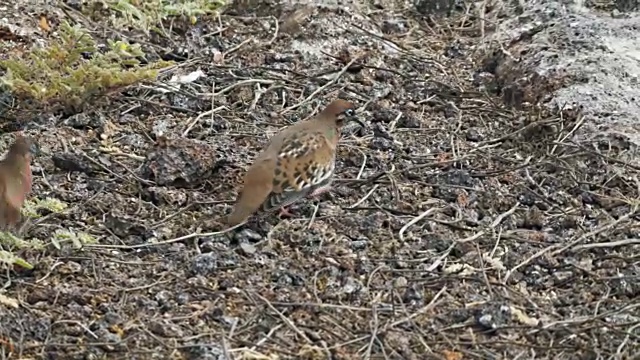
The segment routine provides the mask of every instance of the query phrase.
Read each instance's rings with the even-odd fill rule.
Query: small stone
[[[361,250],[365,249],[368,245],[369,241],[367,240],[357,240],[351,242],[351,248],[355,250]]]
[[[408,282],[406,278],[401,276],[395,279],[394,278],[393,284],[394,288],[402,288],[407,286],[408,284]]]
[[[244,229],[234,234],[234,238],[238,243],[255,242],[262,240],[262,236],[258,233],[250,229]]]
[[[211,273],[217,269],[217,265],[218,259],[211,253],[207,253],[205,254],[201,254],[195,257],[192,263],[191,268],[191,272],[195,275],[207,275]]]
[[[573,275],[574,274],[570,271],[560,271],[552,273],[556,284],[562,284],[567,282]]]
[[[477,129],[469,129],[466,134],[466,139],[469,141],[474,142],[478,142],[482,140],[482,136],[481,135]]]
[[[397,124],[398,128],[420,128],[421,126],[420,120],[416,117],[411,115],[403,114],[403,115],[399,120]]]
[[[242,243],[241,242],[240,247],[244,253],[248,255],[252,255],[256,253],[257,249],[252,244],[248,243]]]
[[[369,147],[374,150],[389,150],[394,148],[394,145],[392,141],[388,139],[380,137],[374,137],[370,143]]]

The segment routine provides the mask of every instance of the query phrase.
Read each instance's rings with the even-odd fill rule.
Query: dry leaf
[[[51,30],[50,26],[47,19],[44,15],[41,15],[39,21],[39,28],[45,32],[50,32]]]
[[[463,358],[463,354],[459,352],[453,351],[444,350],[443,353],[445,357],[446,360],[462,360]]]
[[[307,17],[313,13],[313,8],[309,6],[305,6],[292,12],[292,13],[285,15],[281,18],[280,31],[284,33],[292,34],[300,31],[300,27],[302,23]]]
[[[119,326],[117,324],[113,324],[109,329],[112,333],[116,334],[118,337],[123,338],[125,334],[124,330]]]
[[[8,297],[2,294],[0,294],[0,304],[2,304],[10,307],[17,308],[19,307],[18,301],[16,299]]]
[[[214,49],[213,56],[213,63],[216,64],[222,64],[224,59],[224,57],[223,53],[216,49]]]
[[[539,325],[539,320],[534,318],[530,317],[522,311],[514,307],[511,307],[511,311],[514,316],[517,320],[519,322],[526,325],[534,327]]]
[[[10,357],[10,356],[15,350],[12,342],[11,339],[7,338],[0,338],[0,343],[1,347],[0,347],[3,351],[3,353],[8,350],[8,354],[4,354],[6,355]],[[22,358],[18,360],[25,360],[28,358]]]

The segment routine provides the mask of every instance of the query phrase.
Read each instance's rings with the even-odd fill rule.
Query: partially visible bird
[[[340,99],[336,99],[314,118],[291,125],[281,131],[271,138],[269,145],[257,157],[245,174],[243,187],[239,193],[233,211],[227,218],[227,225],[234,226],[241,223],[258,210],[266,212],[281,208],[280,215],[290,215],[286,207],[307,196],[314,197],[330,189],[335,167],[336,148],[340,137],[340,130],[347,121],[354,121],[365,127],[363,123],[355,117],[355,107],[353,103]]]
[[[32,153],[35,152],[33,143],[27,138],[18,133],[14,142],[10,147],[8,152],[4,159],[0,162],[0,229],[5,230],[14,226],[20,221],[21,217],[20,212],[27,195],[31,191],[32,181],[32,174],[30,165]]]

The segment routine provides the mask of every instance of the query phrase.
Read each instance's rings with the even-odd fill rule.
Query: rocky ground
[[[615,43],[606,41],[619,26],[629,30],[636,18],[604,4],[584,4],[579,8],[548,2],[519,8],[500,2],[457,4],[448,15],[435,12],[427,5],[375,4],[258,6],[247,1],[230,6],[220,17],[188,26],[167,23],[164,39],[113,29],[82,15],[76,6],[31,4],[25,8],[2,7],[0,29],[20,30],[32,44],[48,39],[36,25],[43,8],[53,25],[63,19],[91,28],[96,37],[120,36],[143,43],[147,52],[177,62],[154,82],[111,95],[75,114],[39,113],[2,125],[4,129],[22,128],[39,142],[43,154],[34,159],[34,197],[59,199],[71,205],[62,213],[48,215],[26,228],[22,236],[47,241],[57,228],[91,234],[97,241],[82,248],[19,249],[16,253],[36,266],[30,271],[15,269],[4,274],[3,303],[0,307],[0,353],[6,359],[449,359],[630,359],[638,355],[640,312],[638,274],[640,270],[639,171],[633,138],[633,108],[602,110],[603,104],[624,94],[631,105],[634,62],[617,56],[619,72],[606,72]],[[237,231],[224,233],[219,219],[229,212],[243,172],[270,135],[287,124],[309,117],[337,95],[357,103],[368,127],[346,129],[338,156],[338,177],[334,191],[318,203],[300,202],[292,219],[260,216]],[[586,18],[609,30],[600,35],[580,22]],[[567,57],[571,54],[584,63],[593,62],[590,73]],[[609,98],[583,90],[588,83]],[[617,88],[607,85],[619,77]]]

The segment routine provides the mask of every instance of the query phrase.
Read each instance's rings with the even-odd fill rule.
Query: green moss
[[[25,260],[14,254],[14,251],[25,250],[43,250],[47,247],[43,241],[36,239],[25,240],[16,236],[9,232],[0,232],[0,264],[17,265],[29,269],[34,267]],[[36,198],[33,200],[26,200],[22,210],[22,214],[27,217],[34,218],[39,218],[38,209],[45,209],[58,214],[67,208],[67,204],[59,200],[52,198],[40,199]],[[85,239],[90,235],[70,233],[70,235],[66,237],[72,240],[78,238],[86,243],[92,241]],[[59,245],[60,235],[55,232],[51,241],[54,246]],[[64,234],[69,232],[62,232]]]
[[[0,61],[0,66],[6,70],[6,74],[0,78],[0,83],[9,89],[14,96],[20,100],[28,100],[37,105],[77,109],[93,98],[118,90],[142,81],[154,79],[157,75],[157,69],[169,65],[165,62],[159,62],[150,65],[142,66],[139,59],[145,56],[138,45],[132,45],[122,41],[109,41],[107,51],[100,51],[95,41],[89,33],[78,26],[72,26],[64,21],[59,28],[59,37],[46,47],[35,46],[20,57]]]
[[[53,245],[56,249],[61,250],[66,244],[70,244],[73,248],[78,249],[82,248],[85,244],[93,244],[97,243],[97,239],[93,236],[87,233],[64,229],[58,229],[52,235],[49,243],[35,238],[27,240],[17,237],[9,232],[0,232],[0,265],[17,265],[32,270],[33,266],[25,260],[14,253],[15,251],[26,250],[44,251],[49,244]],[[27,200],[22,209],[22,214],[28,217],[35,218],[41,217],[36,210],[40,209],[46,209],[52,212],[57,213],[63,212],[67,208],[67,204],[54,198],[40,199],[36,198],[33,200]]]
[[[5,248],[12,250],[23,250],[27,249],[34,250],[44,250],[46,247],[44,243],[37,239],[24,240],[15,236],[9,232],[0,232],[0,244],[3,248],[0,248],[0,265],[17,265],[31,270],[33,267],[29,262],[18,256],[12,251],[2,250]],[[97,239],[88,233],[58,229],[52,236],[50,240],[52,245],[60,251],[65,243],[70,243],[76,249],[82,248],[84,244],[93,244],[97,243]]]
[[[26,248],[33,249],[42,249],[43,247],[41,242],[37,241],[26,241],[13,235],[9,232],[0,232],[0,244],[3,248],[0,248],[0,265],[4,264],[7,265],[17,265],[29,269],[33,269],[32,265],[22,258],[14,254],[13,252],[4,250],[4,248],[15,249],[22,249]]]
[[[67,204],[57,199],[52,198],[48,198],[44,199],[35,198],[32,200],[26,200],[21,210],[22,214],[23,215],[30,218],[38,218],[42,216],[37,211],[41,209],[45,209],[53,213],[59,213],[63,211],[67,208]]]
[[[17,265],[27,269],[33,269],[33,265],[30,264],[30,263],[23,259],[19,257],[14,255],[13,253],[2,250],[0,250],[0,264],[5,263],[3,264],[12,265]]]
[[[223,0],[103,0],[94,3],[93,7],[88,11],[94,19],[102,14],[104,10],[110,13],[110,19],[111,25],[117,28],[129,27],[141,30],[148,34],[151,30],[161,33],[159,27],[162,21],[174,17],[181,17],[188,20],[192,25],[197,22],[199,17],[215,14],[221,10],[225,3]]]

